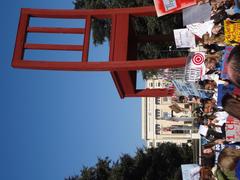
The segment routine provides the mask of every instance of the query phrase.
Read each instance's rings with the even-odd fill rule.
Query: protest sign
[[[175,12],[187,7],[189,7],[193,5],[197,5],[196,0],[154,0],[155,7],[157,14],[158,17]]]
[[[181,108],[178,104],[173,104],[168,107],[176,113],[179,113],[183,111],[185,109]]]
[[[214,92],[212,90],[198,89],[199,95],[200,98],[203,99],[208,99],[212,98]]]
[[[225,40],[224,40],[227,45],[230,45],[235,46],[233,45],[238,45],[240,41],[240,21],[236,21],[226,20],[224,22],[224,34]]]
[[[211,31],[214,25],[213,20],[209,20],[211,21],[207,21],[203,23],[198,23],[190,24],[186,26],[187,28],[188,29],[194,34],[200,38],[202,38],[203,35],[208,32],[211,37]]]
[[[182,29],[174,29],[174,33],[175,43],[177,48],[191,48],[196,46],[195,38],[194,34],[193,34],[186,28]]]
[[[178,94],[184,96],[199,96],[199,93],[197,89],[196,84],[184,81],[185,80],[173,80],[174,85]]]
[[[211,7],[209,3],[204,3],[206,4],[196,5],[183,9],[182,11],[183,15],[183,26],[184,26],[195,23],[200,22],[205,22],[211,19],[210,18],[209,14],[211,13]]]
[[[234,117],[229,115],[227,119],[225,127],[226,133],[226,140],[229,141],[240,141],[240,120]]]
[[[187,58],[187,63],[185,67],[185,80],[188,82],[195,82],[199,80],[205,72],[205,63],[204,65],[205,57],[205,53],[201,52],[190,52]]]
[[[182,164],[181,167],[182,175],[182,179],[185,180],[199,180],[200,178],[200,172],[199,174],[200,166],[197,164]]]
[[[206,136],[208,131],[208,127],[203,125],[200,125],[199,128],[199,134],[204,135],[202,136]]]

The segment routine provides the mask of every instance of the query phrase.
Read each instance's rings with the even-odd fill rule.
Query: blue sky
[[[78,72],[46,71],[17,69],[11,68],[11,63],[18,23],[20,8],[24,7],[37,8],[72,9],[73,5],[71,0],[19,0],[17,1],[5,1],[1,6],[1,22],[0,37],[1,41],[0,46],[1,51],[0,76],[0,139],[1,143],[0,154],[0,179],[48,180],[63,179],[68,176],[78,174],[81,167],[84,165],[88,166],[96,163],[97,157],[103,157],[108,156],[115,161],[122,153],[128,153],[132,154],[136,151],[136,147],[142,147],[143,143],[141,139],[141,107],[140,98],[124,99],[120,99],[116,89],[109,73],[105,72]],[[100,49],[95,47],[91,51],[91,59],[107,59],[107,53],[108,45],[107,43]],[[52,57],[58,57],[53,54]]]

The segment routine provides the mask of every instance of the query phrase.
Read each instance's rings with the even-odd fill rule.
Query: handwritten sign
[[[190,31],[186,28],[182,29],[174,29],[174,33],[175,43],[177,48],[191,48],[196,46],[195,38],[194,34],[190,33],[192,32]]]
[[[203,35],[208,32],[211,37],[211,31],[214,25],[213,20],[208,21],[203,23],[196,23],[190,24],[186,26],[187,28],[188,29],[194,34],[200,38],[202,38]]]
[[[234,117],[229,115],[227,119],[225,127],[226,133],[226,140],[229,141],[240,141],[240,120]]]
[[[182,179],[185,180],[198,180],[200,179],[200,175],[199,170],[200,172],[200,166],[197,164],[182,164],[181,167],[182,175]]]
[[[187,82],[183,80],[173,80],[174,85],[177,91],[177,93],[183,96],[199,96],[199,93],[197,88],[195,84],[193,83]]]
[[[225,43],[228,45],[238,45],[238,44],[240,41],[240,21],[233,21],[225,20],[224,23],[224,31]]]
[[[154,0],[155,7],[157,14],[158,17],[175,12],[187,7],[189,7],[197,4],[196,0]]]

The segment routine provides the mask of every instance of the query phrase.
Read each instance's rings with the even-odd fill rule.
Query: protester
[[[234,117],[237,117],[235,118],[240,119],[240,97],[236,95],[227,94],[223,97],[222,101],[222,105],[224,110],[228,112],[228,113]]]
[[[237,180],[238,178],[237,176],[239,175],[240,157],[240,149],[235,149],[228,147],[221,151],[221,152],[218,158],[218,165],[223,174],[225,175],[226,179],[233,179]]]
[[[231,52],[227,61],[227,70],[229,78],[233,84],[240,88],[240,46],[237,46],[233,48]]]

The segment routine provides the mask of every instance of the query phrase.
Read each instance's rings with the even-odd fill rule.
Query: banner
[[[227,45],[231,45],[234,46],[239,44],[240,40],[240,21],[235,21],[225,20],[224,23],[224,32],[225,42]]]
[[[195,5],[197,4],[196,0],[154,0],[155,7],[157,14],[158,17],[175,12],[187,7],[189,7],[193,5]]]

